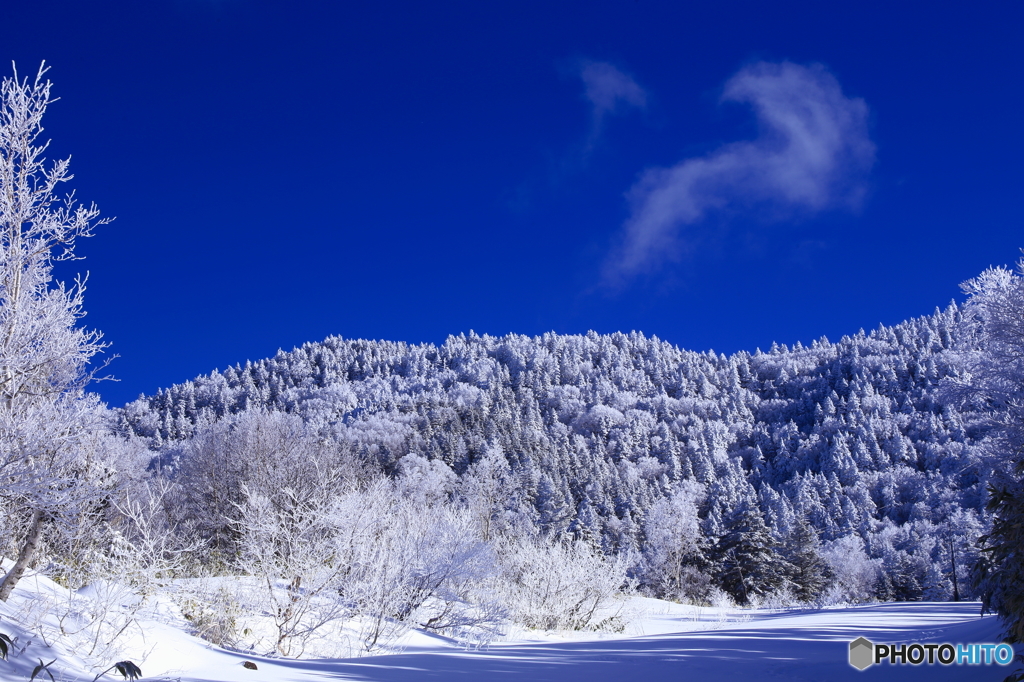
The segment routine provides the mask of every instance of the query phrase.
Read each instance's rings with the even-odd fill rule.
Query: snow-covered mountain
[[[365,466],[392,476],[424,462],[457,483],[483,476],[484,463],[497,459],[502,469],[502,498],[493,511],[497,523],[530,524],[553,537],[565,532],[591,540],[607,554],[654,552],[650,542],[671,519],[666,506],[684,487],[698,509],[700,557],[692,563],[719,575],[729,570],[729,552],[744,551],[741,563],[757,562],[758,547],[737,550],[729,535],[750,535],[751,510],[767,527],[761,541],[777,557],[805,519],[827,548],[874,567],[873,596],[900,599],[948,599],[954,591],[954,563],[961,582],[971,562],[973,541],[985,528],[984,489],[990,469],[978,445],[987,435],[980,416],[945,399],[944,381],[956,373],[955,356],[968,341],[956,338],[961,312],[955,304],[928,316],[840,339],[731,355],[687,351],[643,334],[450,337],[442,346],[332,338],[182,383],[129,404],[118,415],[123,430],[149,439],[165,464],[182,461],[185,443],[244,415],[267,411],[291,414]]]

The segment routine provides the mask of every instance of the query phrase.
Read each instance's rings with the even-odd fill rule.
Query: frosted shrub
[[[832,578],[821,599],[823,604],[856,603],[871,600],[874,596],[874,586],[879,575],[879,561],[870,559],[865,550],[863,541],[859,536],[851,535],[837,539],[822,546],[821,555],[829,567]]]
[[[299,656],[305,653],[308,643],[321,628],[351,614],[348,606],[338,598],[338,587],[349,567],[334,552],[337,535],[329,497],[325,490],[315,496],[301,495],[287,488],[270,497],[244,488],[245,501],[239,505],[238,532],[240,540],[239,567],[252,579],[245,582],[251,587],[242,593],[246,608],[270,618],[274,630],[272,650],[283,656]]]
[[[626,581],[626,564],[622,559],[605,557],[585,542],[557,542],[538,537],[502,541],[499,546],[501,573],[496,589],[511,618],[526,627],[549,630],[569,629],[576,630],[592,628],[599,610],[621,589]]]
[[[70,599],[63,607],[55,609],[61,635],[71,640],[74,644],[76,654],[88,659],[95,665],[102,665],[103,661],[113,658],[119,658],[121,654],[122,636],[129,634],[137,634],[141,632],[137,617],[145,601],[134,590],[125,584],[107,580],[98,580],[90,585],[70,594]]]
[[[48,647],[58,647],[73,654],[88,668],[96,670],[109,666],[109,660],[123,657],[130,640],[143,632],[136,621],[144,601],[129,586],[108,580],[96,579],[90,584],[77,590],[68,589],[37,573],[28,573],[18,589],[23,593],[11,602],[7,618],[32,634],[26,646],[34,640]],[[9,566],[11,562],[3,561],[4,567]]]
[[[735,602],[730,594],[716,586],[712,586],[708,592],[707,604],[715,608],[730,609],[735,607]]]
[[[362,476],[361,465],[341,446],[322,437],[315,425],[306,424],[296,415],[252,409],[232,415],[197,430],[195,435],[168,453],[168,471],[176,482],[175,497],[170,506],[172,519],[204,544],[197,558],[203,565],[218,571],[230,569],[230,559],[239,553],[238,506],[246,504],[249,492],[264,495],[275,505],[281,491],[288,489],[300,500],[326,492],[339,493],[351,489]]]
[[[37,617],[25,620],[45,643],[62,639],[92,667],[107,667],[110,659],[124,656],[124,647],[131,636],[140,634],[139,617],[151,604],[150,597],[169,584],[173,575],[180,570],[184,548],[177,545],[162,513],[166,485],[151,481],[111,494],[106,515],[96,513],[86,517],[57,537],[61,542],[59,556],[65,561],[52,563],[49,568],[57,574],[66,589],[51,590],[45,599],[38,600],[40,611]]]
[[[239,625],[242,610],[237,592],[240,585],[214,584],[204,579],[197,579],[180,584],[175,594],[175,601],[183,616],[191,624],[194,634],[220,647],[234,647],[240,638]]]
[[[674,597],[681,602],[702,605],[711,604],[714,596],[713,592],[717,589],[714,585],[711,576],[692,565],[686,565],[679,568],[679,576],[678,589]]]
[[[420,509],[413,507],[406,512],[406,532],[411,533],[410,569],[407,578],[409,585],[409,600],[404,610],[417,618],[416,622],[424,628],[442,631],[478,624],[481,614],[467,607],[471,601],[486,601],[487,596],[478,588],[493,572],[496,559],[493,549],[476,537],[474,519],[464,511],[446,507],[431,509],[427,515]]]
[[[395,639],[411,627],[419,627],[452,634],[460,630],[480,626],[492,628],[498,615],[481,587],[492,573],[495,562],[493,551],[476,537],[474,520],[466,511],[445,505],[423,505],[398,494],[391,486],[381,482],[369,491],[373,499],[363,499],[359,509],[373,508],[370,534],[360,538],[347,538],[345,544],[349,569],[340,587],[342,595],[355,606],[360,621],[359,642],[364,651],[372,651]]]
[[[181,544],[181,538],[164,513],[172,485],[164,479],[157,479],[137,484],[134,490],[124,490],[122,499],[112,502],[116,514],[110,530],[112,536],[107,553],[106,567],[111,578],[128,583],[145,598],[167,585],[173,577],[181,575],[185,569],[188,555],[195,549],[195,545]]]
[[[408,497],[390,481],[381,479],[365,487],[339,491],[327,487],[299,494],[287,488],[269,496],[245,489],[246,500],[238,507],[237,531],[241,550],[237,566],[242,572],[240,596],[244,610],[258,614],[262,623],[250,623],[252,644],[284,656],[358,654],[385,648],[414,626],[451,634],[474,628],[492,631],[501,614],[483,588],[496,563],[490,546],[476,538],[474,518],[464,510],[441,504],[426,504],[415,495]],[[344,651],[338,651],[338,640],[343,637],[350,643]],[[273,636],[261,634],[268,623]]]
[[[752,595],[749,601],[749,605],[753,608],[771,611],[779,611],[799,605],[800,601],[789,586],[784,586],[774,591],[763,595]]]

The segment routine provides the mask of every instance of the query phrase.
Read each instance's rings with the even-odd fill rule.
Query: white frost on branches
[[[54,262],[73,259],[76,239],[90,236],[99,223],[97,207],[78,204],[72,194],[58,196],[59,185],[70,180],[69,158],[48,163],[44,155],[49,144],[40,140],[43,113],[52,100],[45,66],[41,66],[34,80],[7,78],[0,87],[0,497],[8,517],[29,518],[20,546],[18,559],[0,584],[0,600],[5,601],[33,556],[45,528],[83,506],[92,493],[88,482],[95,478],[96,463],[81,451],[81,438],[93,428],[96,401],[85,396],[82,389],[92,377],[87,363],[104,348],[99,333],[78,327],[83,311],[84,279],[70,286],[52,280]]]

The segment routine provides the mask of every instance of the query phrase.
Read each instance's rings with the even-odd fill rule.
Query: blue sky
[[[449,334],[644,331],[688,349],[730,352],[847,334],[930,312],[959,296],[958,284],[991,264],[1012,264],[1024,244],[1022,94],[1024,8],[1018,3],[952,3],[688,2],[512,2],[358,3],[262,0],[179,0],[64,2],[39,0],[6,7],[2,54],[28,73],[45,58],[58,97],[46,120],[55,155],[73,155],[74,189],[117,220],[79,247],[86,259],[60,272],[90,271],[86,323],[103,331],[119,357],[110,368],[120,381],[95,386],[112,406],[198,374],[330,336],[441,343]]]

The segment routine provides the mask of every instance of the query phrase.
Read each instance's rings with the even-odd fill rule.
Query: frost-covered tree
[[[71,178],[68,158],[48,163],[44,155],[48,144],[40,141],[43,114],[51,101],[51,83],[43,78],[47,69],[43,65],[34,79],[6,78],[0,88],[0,499],[5,508],[6,523],[21,519],[18,557],[0,584],[0,600],[5,601],[33,558],[45,527],[62,514],[79,509],[89,495],[94,463],[78,446],[96,411],[82,390],[91,377],[87,364],[103,347],[99,333],[80,327],[84,286],[81,280],[70,286],[53,280],[54,262],[74,259],[76,239],[90,236],[98,222],[98,209],[77,203],[71,194],[60,196],[59,187]]]
[[[698,513],[698,506],[704,495],[703,487],[691,481],[687,481],[670,497],[664,498],[653,505],[644,520],[644,545],[639,570],[643,581],[656,596],[672,599],[686,598],[699,600],[706,590],[697,577],[699,569],[704,563]]]
[[[730,514],[725,527],[725,531],[711,551],[712,565],[721,587],[739,603],[748,604],[754,598],[770,594],[782,586],[788,567],[784,560],[777,553],[778,546],[756,505],[744,502]]]
[[[821,546],[817,535],[807,521],[801,518],[794,523],[791,531],[782,544],[781,553],[787,564],[787,577],[792,586],[793,593],[800,601],[809,602],[819,596],[827,583],[828,575],[827,565],[821,554]]]
[[[856,535],[849,535],[830,542],[822,547],[821,554],[831,578],[831,582],[824,594],[824,600],[829,603],[855,603],[869,600],[874,594],[873,590],[878,578],[880,559],[870,559],[866,551],[863,539]]]
[[[993,515],[991,531],[980,539],[982,556],[976,564],[975,581],[986,606],[995,610],[1007,621],[1011,639],[1024,642],[1024,278],[1003,268],[992,268],[962,286],[970,298],[964,323],[979,340],[980,350],[965,354],[966,375],[959,387],[969,398],[980,402],[989,409],[992,423],[997,427],[991,448],[997,456],[989,491],[988,511]],[[1018,265],[1018,271],[1024,275],[1024,258]]]

